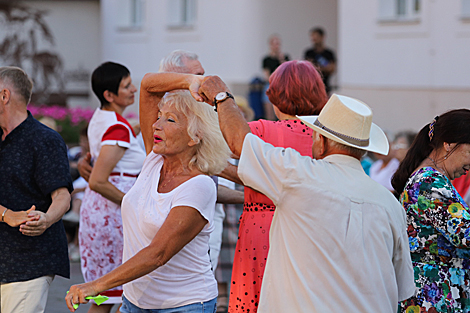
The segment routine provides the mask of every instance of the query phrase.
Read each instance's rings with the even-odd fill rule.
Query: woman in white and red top
[[[86,282],[94,280],[110,272],[122,263],[123,243],[123,231],[121,213],[121,200],[134,184],[141,170],[145,157],[145,153],[140,146],[133,128],[122,115],[125,108],[134,103],[134,93],[138,90],[132,83],[128,69],[122,65],[110,62],[101,64],[92,74],[92,86],[93,90],[101,102],[101,107],[96,110],[88,126],[88,136],[91,154],[94,165],[89,181],[89,186],[86,190],[81,207],[80,218],[79,237],[82,273]],[[121,303],[122,287],[119,286],[103,293],[111,298],[106,303],[100,306],[93,304],[89,312],[110,312],[113,303]]]

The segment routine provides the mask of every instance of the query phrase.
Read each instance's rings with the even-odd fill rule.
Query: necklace
[[[434,165],[437,170],[442,173],[450,180],[450,177],[447,171],[444,166],[444,169],[438,166],[437,165],[436,161],[430,157],[427,158],[434,164]]]
[[[176,172],[167,182],[160,187],[160,188],[164,188],[168,183],[172,181],[172,179],[176,177],[176,176],[180,174],[184,171],[184,167],[182,166],[180,167],[182,167],[180,172]]]

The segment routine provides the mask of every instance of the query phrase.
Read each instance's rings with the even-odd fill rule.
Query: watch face
[[[226,92],[221,92],[217,94],[215,98],[219,101],[225,99],[227,96]]]

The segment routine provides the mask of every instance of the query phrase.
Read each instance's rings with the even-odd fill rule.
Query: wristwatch
[[[214,98],[213,102],[214,108],[214,109],[217,113],[217,105],[221,102],[225,101],[228,98],[234,99],[234,96],[231,94],[227,92],[219,92]]]

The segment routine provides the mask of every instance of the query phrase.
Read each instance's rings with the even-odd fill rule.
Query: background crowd
[[[269,38],[269,54],[261,61],[265,76],[260,81],[260,97],[232,95],[220,78],[204,77],[204,68],[194,53],[176,50],[161,61],[159,72],[147,74],[140,85],[140,122],[124,119],[124,110],[135,102],[130,70],[120,64],[107,61],[96,68],[91,79],[92,89],[102,105],[93,114],[88,126],[80,131],[80,149],[68,149],[54,130],[54,123],[44,118],[40,125],[26,109],[31,95],[30,79],[20,68],[1,67],[0,80],[2,90],[0,172],[8,183],[0,195],[1,233],[10,250],[0,257],[0,267],[2,312],[16,312],[27,300],[31,308],[23,312],[43,311],[48,288],[55,274],[68,278],[67,247],[70,260],[80,260],[85,284],[72,286],[65,302],[71,311],[88,296],[100,294],[111,298],[104,305],[93,304],[88,312],[110,312],[114,303],[119,303],[121,312],[157,311],[162,312],[286,312],[289,307],[297,312],[346,307],[357,313],[377,306],[387,312],[470,312],[469,260],[470,218],[466,201],[470,200],[470,132],[470,112],[464,109],[444,112],[416,133],[406,130],[393,134],[376,130],[369,107],[356,99],[333,95],[329,77],[336,71],[336,55],[324,45],[325,30],[317,27],[310,30],[312,46],[305,51],[304,61],[293,60],[281,50],[281,38],[276,34]],[[312,215],[308,210],[329,205],[335,220]],[[366,122],[364,138],[352,136],[354,123],[362,117]],[[25,249],[44,260],[27,271],[23,270],[31,258],[23,253]],[[371,228],[385,234],[381,240],[355,233]],[[11,295],[21,290],[25,294],[34,286],[42,291],[14,301]],[[330,233],[327,228],[343,221],[350,226]],[[38,135],[33,150],[24,145],[33,134]],[[350,271],[344,262],[352,253],[357,257]],[[13,155],[21,154],[26,158],[19,170]],[[316,279],[309,267],[325,269]],[[314,286],[315,279],[332,285]],[[297,170],[287,164],[299,162]],[[359,210],[364,222],[357,223]],[[301,242],[293,230],[303,234]],[[355,160],[341,161],[339,155]],[[385,223],[375,226],[374,218]],[[350,205],[352,214],[343,212]],[[323,227],[311,228],[321,221]],[[349,122],[348,115],[358,115]]]

